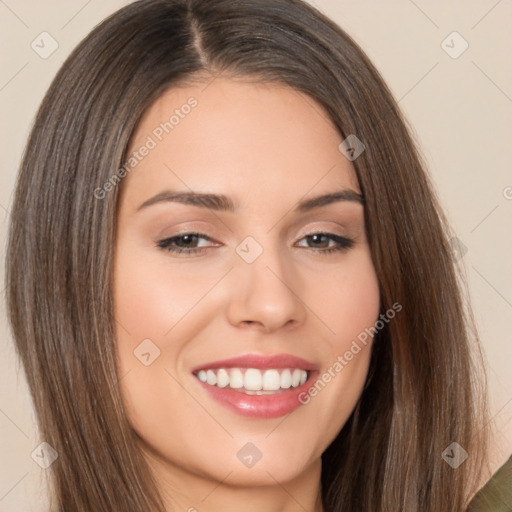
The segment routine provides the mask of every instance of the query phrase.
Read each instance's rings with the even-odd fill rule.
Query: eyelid
[[[334,234],[340,236],[345,236],[339,232],[340,231],[332,228],[318,227],[320,228],[315,228],[304,233],[298,236],[298,238],[302,238],[306,236],[323,233],[328,234]]]
[[[297,230],[296,238],[299,239],[308,236],[321,233],[331,234],[347,238],[356,238],[353,236],[354,228],[350,229],[348,224],[342,224],[338,222],[328,221],[317,221],[308,223],[308,226],[312,224],[312,227],[308,228]]]
[[[211,222],[199,221],[194,221],[190,222],[180,222],[175,225],[168,225],[163,229],[159,230],[155,236],[156,241],[166,238],[171,238],[175,236],[182,236],[188,234],[199,234],[207,236],[206,232],[212,233],[217,231]],[[177,232],[173,230],[178,229]]]

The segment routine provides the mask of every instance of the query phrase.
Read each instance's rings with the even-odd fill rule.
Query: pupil
[[[181,243],[177,244],[187,246],[191,244],[186,242],[191,242],[198,236],[194,235],[185,235],[181,237]]]
[[[321,244],[321,240],[320,239],[326,235],[320,234],[314,234],[316,235],[311,235],[311,237],[313,240],[313,242],[320,242]]]

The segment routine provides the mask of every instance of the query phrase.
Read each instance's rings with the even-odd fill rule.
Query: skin
[[[298,201],[345,188],[361,193],[353,165],[337,148],[343,139],[323,109],[310,98],[286,86],[219,77],[208,85],[202,81],[166,91],[145,113],[132,140],[129,152],[139,149],[158,126],[192,97],[199,103],[159,142],[142,160],[123,180],[118,206],[118,223],[114,262],[114,293],[120,384],[129,420],[140,439],[140,444],[162,490],[169,509],[208,511],[293,511],[300,505],[306,510],[321,511],[320,488],[321,455],[342,428],[362,392],[369,365],[371,341],[311,401],[286,416],[272,419],[246,418],[212,400],[190,369],[207,362],[247,354],[294,354],[318,365],[322,371],[331,367],[363,330],[375,324],[379,314],[379,288],[365,233],[363,204],[353,201],[336,202],[305,213],[292,212]],[[225,194],[240,204],[236,213],[171,202],[160,202],[139,210],[141,203],[167,189]],[[198,254],[175,254],[156,246],[159,240],[198,231],[209,238],[189,243],[189,247],[208,247]],[[234,250],[249,235],[264,249],[261,255],[250,265]],[[133,353],[144,339],[151,339],[161,354],[147,367]],[[329,254],[321,251],[340,245],[327,237],[314,240],[305,236],[317,232],[337,234],[353,240],[353,247]],[[237,458],[237,452],[250,441],[263,455],[250,469]]]

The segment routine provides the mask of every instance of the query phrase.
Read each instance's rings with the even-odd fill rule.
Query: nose
[[[279,254],[279,250],[272,250],[266,247],[263,252],[254,262],[248,263],[242,259],[237,260],[235,270],[230,273],[229,294],[229,304],[227,310],[228,319],[231,324],[240,328],[253,328],[268,333],[284,328],[293,328],[303,323],[306,317],[306,306],[303,298],[305,287],[292,264],[285,261],[283,256]]]

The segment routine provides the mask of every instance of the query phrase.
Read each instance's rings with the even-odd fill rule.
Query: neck
[[[221,480],[188,471],[167,461],[158,460],[152,457],[148,461],[153,471],[167,510],[183,510],[189,512],[238,512],[242,510],[246,512],[296,512],[300,510],[315,512],[324,512],[321,493],[321,459],[315,461],[290,480],[280,481],[267,472],[268,484],[253,485],[249,482],[239,482],[233,472],[227,471]]]

